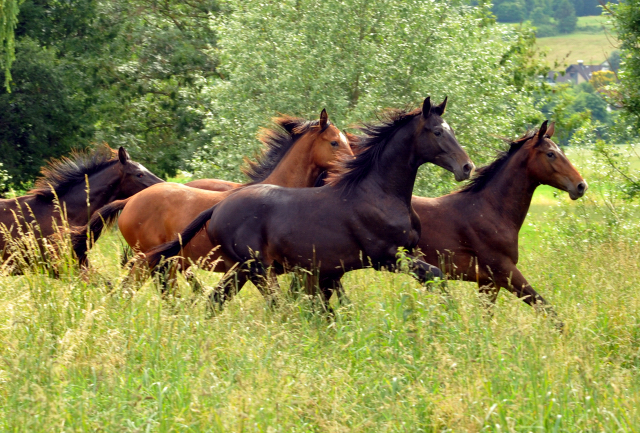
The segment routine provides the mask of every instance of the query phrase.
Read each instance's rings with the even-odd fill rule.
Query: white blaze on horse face
[[[143,164],[138,163],[138,168],[145,174],[152,174],[147,168],[142,165]]]
[[[441,125],[443,129],[444,130],[450,132],[451,132],[451,129],[449,125],[444,121],[443,121]]]
[[[348,142],[346,136],[340,131],[339,135],[340,135],[341,142],[346,145],[348,145]]]

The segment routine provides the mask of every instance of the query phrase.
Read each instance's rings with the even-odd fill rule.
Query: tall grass
[[[487,314],[473,284],[449,281],[449,297],[425,291],[407,275],[362,270],[346,275],[344,284],[352,304],[338,309],[335,320],[329,320],[306,300],[285,299],[280,307],[269,310],[255,288],[249,286],[218,315],[207,319],[205,297],[194,294],[183,280],[177,297],[161,296],[152,280],[133,291],[122,286],[127,273],[119,267],[120,242],[113,233],[103,239],[89,256],[94,268],[82,277],[63,269],[56,278],[29,268],[19,276],[0,275],[0,431],[249,431],[254,432],[306,431],[457,431],[528,432],[637,431],[640,425],[640,254],[637,219],[604,231],[607,221],[584,216],[576,204],[561,203],[533,216],[519,266],[534,287],[554,305],[566,326],[561,334],[549,320],[509,294],[502,292],[492,316]],[[213,287],[219,276],[198,273],[205,288]]]

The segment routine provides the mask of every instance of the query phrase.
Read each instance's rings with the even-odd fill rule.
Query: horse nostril
[[[579,194],[584,194],[585,190],[586,190],[586,186],[585,182],[580,182],[577,186],[577,190]]]
[[[463,171],[465,175],[469,175],[473,169],[474,165],[470,163],[466,163],[463,167]]]

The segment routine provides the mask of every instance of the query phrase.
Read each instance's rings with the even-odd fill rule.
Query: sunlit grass
[[[549,319],[507,293],[501,293],[492,317],[485,310],[473,284],[449,281],[449,296],[426,291],[407,275],[362,270],[348,274],[343,281],[352,303],[338,310],[335,320],[330,320],[308,301],[283,297],[280,307],[268,309],[256,289],[249,285],[218,316],[208,319],[204,297],[194,294],[183,279],[177,297],[162,296],[150,280],[134,291],[122,285],[127,273],[120,267],[121,241],[114,231],[107,234],[90,253],[91,271],[82,277],[66,270],[56,280],[38,272],[0,277],[0,431],[331,431],[472,431],[567,431],[636,431],[640,421],[640,271],[639,220],[629,218],[619,225],[606,214],[592,220],[588,212],[601,212],[597,195],[572,202],[549,188],[539,188],[522,237],[519,267],[533,286],[554,305],[565,326],[561,334]],[[595,190],[607,183],[595,167],[571,156]],[[212,289],[220,276],[199,271],[205,290]],[[281,287],[288,287],[288,277],[280,278]]]

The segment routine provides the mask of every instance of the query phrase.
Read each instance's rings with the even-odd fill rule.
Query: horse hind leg
[[[214,310],[220,310],[226,302],[229,302],[242,288],[248,280],[249,275],[247,271],[236,267],[228,271],[222,278],[214,291],[210,294],[209,301],[210,307]]]

